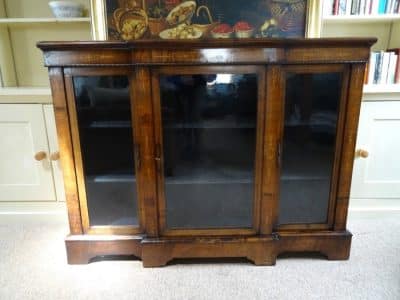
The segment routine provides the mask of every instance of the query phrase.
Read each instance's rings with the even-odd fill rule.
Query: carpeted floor
[[[63,240],[68,231],[65,216],[47,216],[47,220],[42,216],[22,215],[16,216],[0,215],[0,300],[17,299],[148,299],[300,299],[396,299],[400,299],[400,212],[372,214],[368,213],[354,213],[350,215],[348,227],[354,234],[350,261],[328,261],[320,257],[295,256],[279,258],[275,267],[257,267],[247,262],[207,262],[175,263],[163,268],[143,269],[140,261],[103,261],[81,266],[71,266],[66,264],[65,251]]]

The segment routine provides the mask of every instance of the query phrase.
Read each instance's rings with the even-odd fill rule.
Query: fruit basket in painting
[[[147,15],[144,10],[139,8],[127,9],[119,8],[114,13],[114,22],[117,30],[120,36],[124,40],[136,40],[142,38],[147,30],[148,26],[148,19]]]

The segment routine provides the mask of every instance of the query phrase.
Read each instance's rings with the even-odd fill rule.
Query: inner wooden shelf
[[[163,127],[166,129],[252,129],[256,128],[256,124],[252,122],[247,121],[235,120],[226,121],[222,119],[223,120],[209,120],[199,123],[194,122],[180,123],[169,124]]]
[[[2,87],[0,90],[0,103],[52,103],[52,99],[51,92],[50,88],[44,87]],[[372,98],[376,95],[381,98],[383,94],[387,96],[383,100],[391,100],[387,97],[396,97],[398,100],[400,93],[400,84],[379,85],[369,84],[364,86],[363,92],[364,100],[368,98]],[[101,127],[114,127],[107,124],[92,124],[94,128]],[[246,124],[243,128],[251,128],[254,124]],[[125,127],[129,124],[118,124],[122,127]]]

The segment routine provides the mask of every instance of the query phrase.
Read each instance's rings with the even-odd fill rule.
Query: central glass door
[[[256,194],[255,162],[256,158],[258,102],[259,96],[258,73],[208,72],[204,69],[197,73],[196,71],[179,74],[176,70],[171,74],[160,73],[158,77],[160,121],[161,125],[160,154],[161,191],[163,223],[165,230],[194,229],[246,229],[250,230],[254,228],[254,213]]]

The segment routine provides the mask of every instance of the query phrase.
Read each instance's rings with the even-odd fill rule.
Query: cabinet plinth
[[[331,260],[349,259],[351,235],[346,228],[347,211],[365,64],[374,39],[288,39],[283,40],[140,42],[44,42],[37,45],[43,50],[51,81],[71,232],[66,241],[69,264],[84,264],[99,256],[132,255],[142,259],[144,267],[158,267],[180,258],[245,258],[257,265],[274,265],[278,255],[288,252],[319,252]]]

